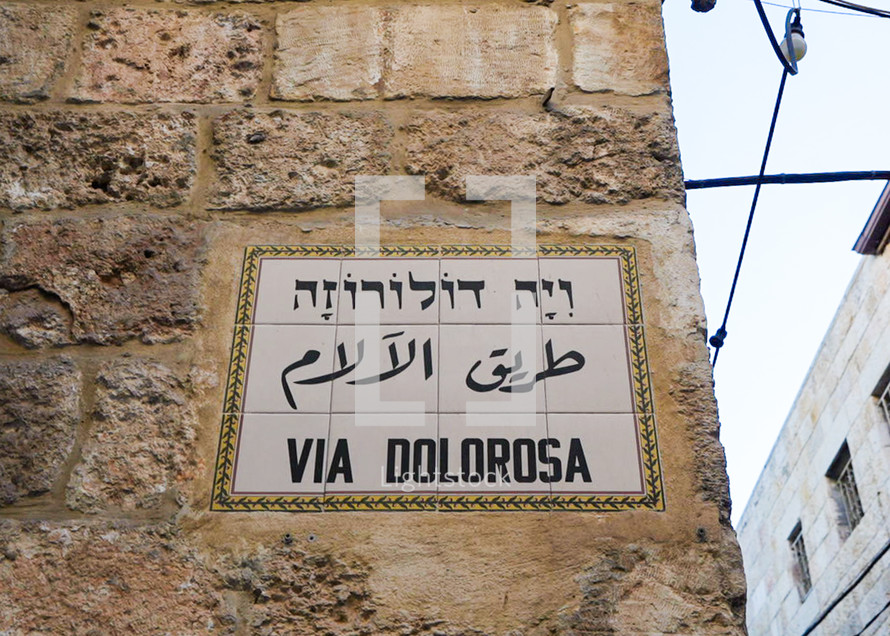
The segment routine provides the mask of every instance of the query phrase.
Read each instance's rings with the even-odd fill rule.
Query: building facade
[[[660,0],[598,2],[497,0],[0,0],[0,634],[405,634],[422,635],[652,633],[743,634],[745,592],[740,553],[732,527],[698,273],[672,113]],[[469,351],[465,343],[510,324],[472,323],[506,258],[524,254],[525,274],[498,278],[501,300],[515,291],[525,308],[565,301],[571,313],[523,367],[504,345]],[[359,277],[365,297],[419,313],[384,334],[387,372],[347,375],[358,338],[337,343],[337,372],[299,376],[316,360],[335,365],[334,341],[360,327],[324,304],[346,302]],[[393,386],[410,376],[417,382],[385,400],[439,404],[419,426],[396,428],[399,412],[360,431],[348,411],[356,383]],[[550,392],[524,430],[503,416],[492,429],[464,431],[463,405],[481,395],[508,397],[514,385]],[[467,464],[458,450],[525,485],[490,497],[448,495],[456,480],[428,467]],[[427,469],[412,492],[370,493],[372,478],[391,486],[389,451],[406,460],[409,447]],[[503,189],[470,196],[472,178],[510,175],[537,188],[514,205]],[[422,187],[366,205],[355,197],[363,177],[383,177]],[[416,316],[451,293],[463,307],[449,324]],[[524,244],[514,252],[513,213],[536,205],[536,220],[521,226]],[[471,259],[459,277],[437,276],[449,258]],[[436,351],[461,361],[444,374]],[[401,340],[408,331],[456,336]],[[537,275],[537,263],[575,273]],[[597,412],[572,406],[598,398]],[[587,264],[609,275],[584,276]]]
[[[845,636],[890,634],[890,444],[890,250],[886,249],[890,213],[887,187],[854,249],[864,255],[778,438],[741,519],[738,530],[748,585],[748,631],[753,636],[841,635]]]

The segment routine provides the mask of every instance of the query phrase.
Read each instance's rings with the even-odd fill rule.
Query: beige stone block
[[[669,554],[663,549],[634,543],[592,558],[583,573],[576,576],[584,595],[576,603],[560,609],[560,632],[574,634],[600,634],[707,633],[715,631],[731,634],[742,634],[729,603],[744,603],[745,587],[740,558],[727,549],[718,552],[719,548],[689,548]],[[621,594],[619,602],[613,602],[610,595],[616,592]],[[738,565],[738,571],[731,571],[728,565]]]
[[[612,91],[631,95],[644,95],[668,90],[668,63],[665,49],[660,5],[653,2],[634,2],[630,3],[585,3],[574,5],[569,13],[573,37],[573,76],[576,87],[588,92]]]
[[[547,7],[498,4],[475,5],[439,5],[398,8],[392,19],[392,34],[391,71],[386,79],[385,96],[391,97],[431,96],[436,97],[474,97],[481,98],[514,97],[543,93],[556,83],[558,59],[554,36],[557,19],[556,13]]]
[[[11,111],[0,114],[0,206],[17,210],[67,208],[90,204],[122,202],[143,202],[158,207],[176,206],[187,198],[195,173],[195,155],[196,119],[192,113],[173,114],[60,111]]]
[[[70,44],[77,12],[71,7],[31,6],[13,3],[1,3],[0,8],[0,101],[9,101],[25,103],[47,99],[52,86],[62,73],[70,48]]]
[[[9,521],[0,523],[0,543],[6,556],[0,556],[0,629],[9,634],[232,634],[234,619],[213,587],[221,582],[215,578],[165,524],[133,526],[129,524],[45,521],[24,523]]]
[[[256,19],[246,14],[208,14],[193,12],[120,8],[93,12],[88,27],[90,31],[85,42],[81,68],[70,96],[75,100],[126,103],[155,102],[228,102],[249,100],[254,96],[262,74],[262,27]]]
[[[192,400],[184,382],[166,365],[143,359],[119,359],[103,365],[98,374],[95,406],[92,413],[93,424],[68,487],[67,500],[69,507],[82,511],[93,512],[115,508],[127,510],[156,508],[175,494],[178,484],[196,477],[197,462],[193,451],[196,419]]]
[[[683,188],[674,128],[670,118],[655,114],[639,114],[616,108],[579,108],[564,115],[544,113],[532,115],[509,112],[490,113],[469,111],[457,113],[435,111],[419,113],[407,123],[406,168],[409,173],[426,175],[426,193],[462,201],[466,195],[465,177],[473,175],[532,175],[536,176],[539,201],[557,204],[579,201],[601,204],[621,204],[651,197],[682,200]]]
[[[5,334],[22,346],[29,348],[36,348],[69,344],[74,343],[71,333],[71,314],[58,299],[36,289],[25,289],[14,293],[0,288],[0,332]]]
[[[198,284],[200,277],[200,259],[203,246],[203,224],[179,218],[143,215],[108,218],[73,219],[8,223],[3,234],[2,248],[4,257],[0,271],[0,287],[10,290],[39,290],[46,302],[55,299],[64,306],[64,325],[58,327],[53,345],[69,341],[100,344],[118,344],[136,337],[147,343],[174,341],[191,333],[198,322],[199,310]]]
[[[660,2],[633,2],[629,3],[580,3],[570,9],[570,20],[573,36],[573,80],[581,90],[589,92],[611,91],[632,95],[639,95],[668,91],[668,64],[665,47]]]
[[[12,504],[22,497],[44,493],[50,490],[61,475],[75,440],[77,426],[80,419],[79,399],[81,374],[70,358],[57,356],[49,358],[0,362],[0,506]]]
[[[272,98],[286,100],[312,100],[316,99],[351,100],[371,99],[377,96],[383,70],[384,33],[383,12],[382,8],[344,5],[334,6],[305,5],[279,15],[276,22],[277,38],[272,89]]]
[[[354,178],[358,175],[385,175],[389,164],[389,150],[392,137],[391,127],[380,113],[341,114],[272,112],[264,114],[243,110],[229,113],[213,121],[213,156],[216,163],[216,179],[211,188],[210,205],[218,209],[302,209],[329,206],[353,206]]]

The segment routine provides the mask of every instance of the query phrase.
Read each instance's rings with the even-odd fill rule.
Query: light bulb
[[[790,36],[794,47],[795,61],[800,61],[805,55],[807,51],[807,46],[802,29],[798,27],[792,27]],[[787,36],[782,42],[780,46],[782,53],[786,60],[791,61],[787,39]]]

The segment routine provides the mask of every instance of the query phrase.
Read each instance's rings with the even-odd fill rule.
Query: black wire
[[[890,541],[888,541],[859,574],[856,578],[838,597],[834,599],[809,627],[803,632],[802,636],[807,636],[815,630],[828,615],[832,612],[834,608],[856,588],[887,552],[890,551]]]
[[[873,17],[883,17],[879,16],[864,14],[815,9],[799,7],[803,11],[811,13],[816,13],[866,18]],[[788,5],[775,3],[762,0],[764,5],[787,9],[795,8]]]
[[[715,334],[709,341],[715,349],[712,365],[716,365],[719,352],[723,345],[727,334],[726,327],[737,284],[749,237],[770,149],[774,133],[785,86],[788,75],[788,70],[784,69],[782,75],[767,140],[750,210],[737,264],[734,275],[722,324]]]
[[[880,616],[883,612],[890,608],[890,600],[889,600],[870,621],[858,632],[853,636],[862,636],[865,632]]]
[[[875,171],[866,171],[830,172],[824,173],[806,173],[765,175],[762,178],[755,176],[728,177],[696,180],[685,180],[684,185],[686,190],[690,190],[721,187],[744,186],[755,185],[759,178],[763,184],[796,184],[829,183],[868,180],[890,180],[890,171]]]
[[[793,64],[787,60],[781,50],[770,25],[764,9],[761,0],[753,0],[764,28],[775,54],[785,70],[793,75],[797,74],[797,70]]]
[[[832,5],[842,7],[854,11],[886,18],[890,18],[890,11],[883,10],[856,4],[843,0],[821,0],[821,1]]]

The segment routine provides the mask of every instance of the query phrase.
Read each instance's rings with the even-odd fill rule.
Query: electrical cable
[[[689,190],[724,187],[756,185],[759,179],[764,184],[795,184],[828,183],[869,180],[890,180],[890,171],[874,171],[854,171],[840,172],[781,174],[767,175],[762,177],[754,176],[727,177],[684,181],[685,190]]]
[[[761,0],[753,0],[765,31],[776,56],[786,71],[793,75],[797,74],[796,62],[794,54],[790,56],[790,60],[786,59],[781,50],[770,25],[764,9]],[[800,11],[797,9],[791,9],[796,12],[799,18]],[[793,49],[793,44],[789,40],[789,44]],[[786,25],[786,33],[787,31],[787,23]],[[789,19],[791,14],[789,13]]]
[[[869,18],[884,17],[869,14],[845,12],[839,11],[824,10],[809,8],[801,8],[801,10],[811,13],[817,13],[835,15],[864,18]],[[771,2],[764,0],[762,0],[762,4],[765,5],[779,8],[788,9],[795,8],[788,5]]]
[[[727,334],[726,327],[749,237],[770,149],[775,129],[786,82],[789,72],[786,67],[783,71],[769,131],[758,178],[736,267],[722,324],[708,342],[715,348],[712,365],[716,365],[720,350],[724,344]],[[770,30],[771,40],[773,38]]]
[[[890,607],[890,599],[880,610],[879,610],[877,614],[873,616],[865,626],[858,632],[853,636],[862,636],[865,632],[881,615],[885,611]]]
[[[851,10],[880,17],[890,18],[890,11],[856,4],[845,0],[819,0],[825,3]]]
[[[807,636],[814,631],[839,603],[855,589],[880,560],[890,549],[890,541],[888,541],[879,552],[875,555],[864,569],[859,574],[856,578],[838,597],[834,599],[809,627],[805,630],[801,636]]]
[[[789,74],[796,75],[798,71],[797,64],[798,57],[795,50],[794,34],[803,35],[800,20],[800,8],[793,8],[787,13],[785,23],[785,39],[783,43],[787,48],[787,59],[776,39],[765,13],[761,0],[753,0],[765,31],[777,57],[783,66],[783,72],[775,105],[762,161],[747,222],[738,260],[731,287],[722,324],[708,341],[715,349],[711,367],[716,365],[720,350],[724,344],[727,336],[726,327],[749,237],[762,183],[787,78]]]

